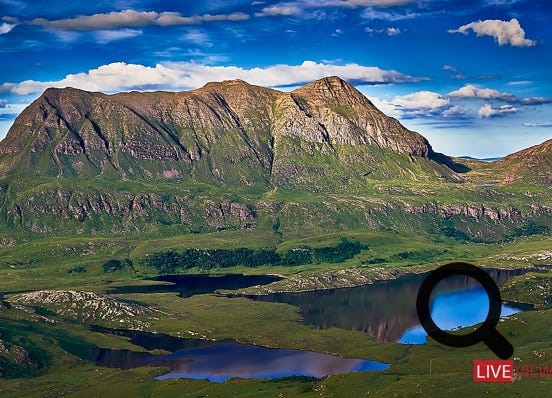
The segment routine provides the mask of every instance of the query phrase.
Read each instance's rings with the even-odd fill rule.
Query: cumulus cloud
[[[94,36],[97,41],[102,44],[105,44],[113,41],[131,38],[141,35],[143,33],[141,30],[127,29],[120,29],[118,30],[102,30],[94,32]]]
[[[552,122],[527,122],[522,124],[524,125],[522,126],[529,127],[552,127]]]
[[[376,98],[371,99],[376,106],[385,113],[391,116],[408,118],[419,117],[429,117],[433,118],[437,117],[444,118],[465,118],[467,114],[464,108],[452,104],[450,98],[445,97],[436,92],[426,91],[420,91],[413,93],[396,97],[389,101],[383,100]]]
[[[512,94],[499,92],[498,90],[486,88],[480,88],[474,85],[469,84],[457,90],[450,92],[447,96],[451,97],[460,98],[473,98],[494,99],[498,99],[503,100],[509,102],[514,101],[516,97]]]
[[[153,11],[137,11],[129,9],[127,10],[89,15],[83,15],[73,18],[54,20],[49,20],[42,18],[36,18],[30,21],[31,24],[41,26],[48,29],[71,30],[110,30],[125,27],[137,27],[151,25],[163,26],[186,25],[198,24],[202,22],[227,20],[225,21],[237,21],[249,19],[249,15],[242,13],[236,13],[216,15],[207,14],[194,16],[184,16],[177,12],[164,12],[160,13]]]
[[[505,93],[494,89],[486,88],[480,88],[474,85],[469,84],[459,89],[451,92],[447,94],[447,97],[458,98],[469,98],[492,99],[499,100],[513,104],[530,105],[537,105],[551,102],[552,99],[544,97],[536,97],[520,98],[510,93]]]
[[[253,68],[247,69],[234,66],[208,66],[190,62],[158,64],[154,67],[120,62],[104,65],[84,73],[71,74],[60,80],[54,81],[43,81],[29,80],[18,83],[5,83],[0,86],[0,92],[7,92],[19,95],[26,95],[41,92],[49,87],[73,87],[91,91],[113,92],[136,89],[141,90],[156,89],[179,90],[199,87],[210,81],[217,81],[231,79],[241,79],[259,85],[275,87],[296,85],[327,76],[337,75],[343,78],[357,83],[372,84],[381,84],[407,82],[415,82],[426,79],[409,76],[394,70],[385,70],[375,67],[352,64],[338,65],[305,61],[299,65],[275,65],[263,68]]]
[[[502,105],[498,107],[494,107],[490,104],[485,104],[479,109],[478,114],[480,118],[498,117],[503,116],[508,114],[517,113],[520,109],[510,105]]]
[[[525,32],[517,19],[513,18],[509,21],[495,20],[488,20],[472,22],[468,24],[461,26],[457,29],[448,30],[449,33],[461,33],[467,35],[469,30],[474,31],[478,37],[481,36],[493,36],[500,46],[508,44],[512,46],[521,47],[527,47],[534,46],[537,42],[525,38]]]
[[[421,91],[414,93],[396,97],[392,102],[396,105],[408,109],[432,109],[439,108],[450,105],[450,101],[448,98],[444,98],[439,94],[434,92],[428,91]]]

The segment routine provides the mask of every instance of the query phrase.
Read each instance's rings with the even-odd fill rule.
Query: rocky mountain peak
[[[364,95],[348,82],[336,76],[330,76],[315,81],[299,88],[293,91],[294,94],[316,101],[328,103],[340,106],[359,104],[364,104],[370,106],[374,106]]]
[[[0,147],[0,171],[19,174],[33,173],[51,176],[101,176],[155,179],[194,179],[208,183],[213,180],[227,184],[271,185],[274,181],[274,173],[289,174],[292,168],[288,162],[291,158],[298,160],[316,153],[336,157],[342,145],[354,146],[355,159],[373,159],[373,150],[389,149],[399,154],[429,158],[432,153],[431,146],[422,136],[405,128],[398,121],[383,114],[359,91],[336,75],[312,82],[289,93],[250,84],[242,80],[211,82],[200,88],[184,92],[132,92],[109,95],[70,88],[47,90],[19,116]],[[294,164],[295,173],[304,166]]]

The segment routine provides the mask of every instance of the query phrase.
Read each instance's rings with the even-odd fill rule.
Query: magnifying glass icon
[[[460,262],[455,262],[440,267],[432,271],[423,282],[418,292],[416,306],[419,319],[423,328],[433,339],[443,344],[454,347],[467,347],[482,341],[501,359],[507,359],[511,357],[514,351],[513,347],[504,336],[497,331],[496,327],[500,318],[502,303],[500,292],[495,282],[483,269],[471,264]],[[474,331],[468,334],[458,335],[448,333],[437,326],[430,315],[430,297],[433,290],[441,280],[452,275],[463,275],[468,276],[478,281],[486,291],[489,301],[489,312],[483,323]]]

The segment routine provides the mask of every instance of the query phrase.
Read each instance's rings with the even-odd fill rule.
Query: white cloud
[[[527,122],[522,124],[524,125],[522,126],[529,127],[552,127],[552,122]]]
[[[541,97],[536,97],[520,98],[512,94],[498,91],[498,90],[486,88],[480,88],[473,85],[469,84],[459,89],[451,92],[447,94],[447,97],[458,98],[470,98],[491,99],[495,99],[514,104],[531,105],[537,105],[551,102],[551,98]]]
[[[4,23],[0,24],[0,34],[6,34],[10,32],[17,24],[11,24],[6,22],[2,22]]]
[[[493,36],[500,46],[507,44],[518,47],[525,47],[534,46],[537,42],[525,38],[525,32],[517,19],[513,18],[509,21],[495,20],[487,20],[474,22],[461,26],[457,29],[452,29],[447,32],[452,33],[457,33],[468,34],[468,30],[473,30],[477,36]]]
[[[302,9],[296,6],[292,5],[281,5],[277,6],[273,6],[264,8],[263,7],[262,12],[254,14],[259,17],[266,16],[298,16],[302,14]]]
[[[136,37],[144,33],[140,30],[128,29],[121,29],[119,30],[102,30],[94,32],[94,36],[99,43],[104,44],[108,43],[112,41],[119,40]]]
[[[503,116],[508,114],[517,113],[519,109],[511,105],[502,105],[498,107],[494,107],[490,104],[485,104],[479,109],[478,114],[480,118],[498,117]]]
[[[308,16],[309,14],[304,12],[305,10],[318,8],[331,7],[344,7],[348,8],[367,7],[378,7],[385,8],[389,7],[402,6],[413,2],[413,0],[298,0],[296,1],[282,2],[262,9],[262,12],[256,13],[255,15],[260,17],[265,16]]]
[[[26,104],[13,104],[8,101],[4,99],[0,100],[0,118],[3,116],[13,118],[24,110],[29,104],[25,103]]]
[[[30,23],[34,25],[38,25],[49,29],[72,30],[110,30],[122,27],[137,27],[151,25],[165,26],[198,24],[202,22],[226,20],[231,21],[247,20],[249,15],[242,13],[236,13],[216,15],[209,14],[194,16],[184,16],[177,12],[166,12],[158,13],[154,11],[145,12],[128,9],[129,10],[119,11],[89,15],[83,15],[73,18],[54,20],[49,20],[42,18],[33,19]]]
[[[9,16],[5,16],[1,18],[2,21],[14,24],[20,24],[20,23],[19,19],[14,17]]]
[[[125,10],[123,11],[114,11],[109,13],[89,15],[89,16],[82,15],[74,18],[55,20],[49,20],[42,18],[37,18],[30,21],[31,24],[53,29],[76,30],[102,30],[115,29],[121,27],[135,27],[153,24],[160,14],[154,11],[148,12],[144,12],[132,10]]]
[[[395,117],[397,118],[402,116],[402,113],[397,106],[392,103],[391,101],[387,101],[376,97],[370,97],[369,99],[378,109],[384,113],[389,116]]]
[[[515,96],[511,94],[499,92],[498,90],[486,88],[480,88],[474,85],[469,84],[457,90],[451,92],[447,94],[448,97],[463,98],[471,98],[494,99],[498,99],[507,101],[511,101],[515,99]]]
[[[508,85],[513,86],[519,86],[530,85],[534,82],[525,80],[523,81],[512,81],[507,83]]]
[[[71,74],[60,80],[54,81],[43,81],[29,80],[18,83],[5,83],[0,86],[0,92],[8,92],[19,95],[25,95],[42,92],[49,87],[73,87],[91,91],[115,92],[135,89],[139,90],[156,89],[179,90],[199,87],[210,81],[218,81],[232,79],[241,79],[254,84],[273,87],[280,86],[288,86],[307,82],[327,76],[338,75],[345,79],[361,83],[374,84],[379,84],[421,81],[426,78],[418,78],[403,74],[394,70],[385,70],[375,67],[352,64],[339,65],[319,63],[311,61],[305,61],[299,65],[275,65],[263,68],[254,68],[246,69],[234,66],[208,66],[190,62],[158,64],[154,67],[120,62],[104,65],[85,73]]]
[[[409,118],[416,117],[423,117],[459,118],[463,118],[467,116],[465,109],[459,106],[453,105],[449,98],[443,96],[437,93],[429,91],[421,91],[396,97],[389,101],[376,98],[370,98],[375,106],[389,116]]]
[[[389,27],[385,29],[374,29],[370,27],[365,27],[364,31],[371,34],[374,33],[385,34],[389,36],[394,36],[398,35],[402,32],[399,28]]]
[[[443,117],[448,118],[464,118],[468,116],[467,112],[464,108],[460,106],[455,105],[447,109],[443,110],[442,115]]]
[[[394,105],[408,109],[432,109],[441,108],[450,105],[450,101],[448,98],[444,98],[439,94],[434,92],[428,91],[421,91],[401,96],[395,97],[392,102]]]

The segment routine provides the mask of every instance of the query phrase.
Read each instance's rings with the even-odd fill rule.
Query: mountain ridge
[[[71,88],[61,89],[48,89],[20,115],[0,145],[0,169],[5,172],[34,173],[41,175],[93,176],[116,175],[123,177],[136,175],[147,178],[172,178],[194,173],[199,168],[198,174],[209,174],[216,180],[224,180],[223,169],[231,163],[249,164],[249,174],[269,180],[275,162],[282,166],[280,154],[274,152],[276,146],[285,140],[285,151],[301,152],[300,146],[319,146],[321,151],[335,152],[334,145],[369,146],[392,149],[396,153],[429,158],[434,152],[424,137],[403,127],[396,119],[387,117],[353,86],[337,77],[328,77],[289,92],[283,92],[246,83],[238,80],[209,83],[198,89],[178,93],[162,92],[134,92],[113,94],[93,93]],[[159,161],[164,164],[145,165],[137,163],[136,159]],[[219,167],[220,157],[209,153],[224,152],[225,164]],[[182,167],[203,160],[201,167]],[[302,143],[288,145],[295,138]]]

